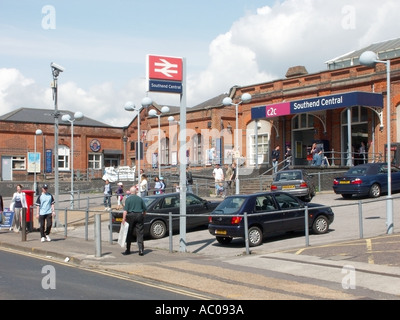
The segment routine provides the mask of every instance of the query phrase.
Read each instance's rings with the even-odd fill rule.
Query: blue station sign
[[[308,99],[300,100],[289,102],[284,102],[265,106],[261,106],[252,108],[251,113],[253,120],[258,119],[271,118],[281,116],[325,110],[331,109],[351,107],[356,106],[374,107],[383,108],[383,98],[382,94],[363,92],[348,92],[350,93],[345,93]]]

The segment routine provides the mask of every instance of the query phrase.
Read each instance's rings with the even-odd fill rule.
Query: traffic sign
[[[183,71],[182,73],[183,67],[182,58],[178,57],[174,57],[151,55],[147,55],[147,78],[150,79],[166,80],[173,81],[183,81]]]

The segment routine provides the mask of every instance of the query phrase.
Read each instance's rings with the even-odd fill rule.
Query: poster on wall
[[[41,171],[41,154],[38,152],[28,152],[28,166],[27,171],[30,173],[35,173],[33,172],[40,173]]]
[[[52,171],[52,149],[47,149],[46,152],[46,156],[45,161],[46,159],[45,168],[45,172],[47,173],[51,173]]]

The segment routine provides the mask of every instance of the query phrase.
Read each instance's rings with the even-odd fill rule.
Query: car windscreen
[[[215,214],[235,214],[239,212],[246,199],[245,198],[235,197],[229,197],[224,200],[218,205],[214,211]]]
[[[149,207],[153,202],[157,200],[157,198],[153,197],[143,197],[143,199],[145,203],[146,207]]]
[[[301,173],[299,172],[281,172],[277,174],[274,180],[277,181],[298,180],[302,179],[301,178]]]

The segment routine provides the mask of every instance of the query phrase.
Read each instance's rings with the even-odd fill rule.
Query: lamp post
[[[235,106],[236,116],[236,129],[235,136],[236,156],[237,160],[236,167],[236,174],[235,178],[236,194],[240,193],[239,169],[240,165],[239,160],[240,160],[239,141],[238,117],[238,106],[243,103],[247,103],[251,101],[252,96],[248,93],[244,93],[243,95],[242,93],[241,99],[239,103],[235,104],[230,97],[225,97],[222,102],[224,106],[228,106],[233,105]]]
[[[387,234],[393,234],[393,201],[392,197],[391,174],[391,139],[390,135],[391,131],[391,121],[390,116],[391,110],[391,106],[390,73],[391,65],[389,59],[385,61],[380,60],[375,52],[369,51],[364,51],[360,56],[359,60],[361,64],[367,66],[372,67],[376,65],[376,63],[382,63],[386,64],[387,78],[387,101],[386,105],[387,123],[387,168],[388,174],[387,179],[388,189],[387,193],[386,210],[386,220]]]
[[[145,108],[149,107],[152,103],[152,102],[151,98],[147,97],[146,97],[142,99],[140,107],[136,107],[134,103],[130,101],[129,101],[125,104],[124,109],[127,111],[136,111],[137,113],[138,129],[138,136],[137,141],[138,139],[137,150],[137,155],[138,155],[136,160],[137,162],[136,166],[137,168],[138,178],[137,182],[140,183],[140,174],[141,154],[141,145],[140,118],[140,112],[143,106],[143,108]]]
[[[57,227],[59,224],[58,219],[59,213],[58,215],[59,195],[59,168],[58,145],[58,127],[59,121],[58,119],[60,114],[58,110],[58,85],[57,83],[59,74],[64,71],[64,68],[52,62],[50,65],[52,70],[53,80],[52,87],[53,91],[54,109],[55,109],[54,114],[54,132],[55,130],[54,137],[54,174],[55,178],[54,180],[55,186],[55,190],[54,199],[56,204],[55,209],[55,218],[54,225]]]
[[[71,198],[70,196],[71,201],[70,206],[71,204],[71,209],[74,209],[74,122],[77,120],[82,120],[84,116],[83,113],[78,111],[79,112],[75,112],[73,119],[69,114],[64,114],[62,117],[62,121],[71,123],[71,162],[70,160],[71,166]]]
[[[160,118],[163,113],[167,113],[170,111],[169,107],[165,106],[161,108],[161,113],[157,115],[157,111],[153,109],[148,112],[149,116],[154,117],[154,116],[158,117],[158,163],[159,179],[161,176],[161,161],[160,163],[161,155],[161,135],[160,122]]]
[[[34,143],[34,194],[37,195],[37,182],[36,178],[37,164],[38,159],[37,154],[37,145],[36,140],[38,135],[42,135],[43,133],[41,129],[37,129],[35,132]]]

